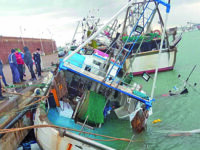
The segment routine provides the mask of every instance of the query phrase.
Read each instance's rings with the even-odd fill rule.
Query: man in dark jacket
[[[33,62],[31,54],[28,48],[29,47],[25,47],[23,48],[24,50],[24,61],[28,68],[31,74],[31,78],[32,82],[34,80],[36,80],[36,78],[35,74],[33,70]]]
[[[10,67],[11,69],[12,74],[13,78],[13,84],[19,83],[20,81],[20,76],[18,71],[16,58],[15,53],[15,49],[13,49],[12,48],[11,53],[8,58]]]
[[[41,75],[41,61],[40,50],[38,47],[37,50],[33,55],[33,56],[35,63],[38,75],[39,78]]]
[[[1,58],[0,61],[0,75],[2,78],[2,80],[5,86],[9,86],[8,85],[5,78],[3,71],[3,64]]]

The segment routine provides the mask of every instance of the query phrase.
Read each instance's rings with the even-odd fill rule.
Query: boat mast
[[[166,15],[164,25],[162,34],[160,47],[157,62],[158,60],[157,66],[155,71],[155,75],[154,77],[152,89],[151,93],[151,97],[149,98],[153,99],[154,95],[155,87],[157,78],[158,70],[160,63],[160,58],[163,47],[163,45],[165,37],[165,33],[168,19],[168,17],[170,10],[170,0],[167,2],[169,3],[166,3],[160,0],[154,0],[161,4],[165,6],[166,6]]]
[[[90,37],[82,44],[77,48],[72,53],[65,57],[63,61],[65,61],[69,59],[71,57],[76,53],[80,51],[80,49],[81,49],[92,40],[105,29],[105,27],[109,24],[114,20],[123,12],[132,4],[132,0],[131,0],[123,7],[109,20],[108,20],[106,24],[105,24],[96,32]]]

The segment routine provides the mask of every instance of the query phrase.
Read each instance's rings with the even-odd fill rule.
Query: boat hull
[[[134,55],[132,58],[127,59],[126,64],[126,69],[128,73],[133,73],[133,75],[140,75],[144,73],[145,72],[150,73],[154,73],[156,69],[158,60],[159,51],[150,51],[148,52],[144,52],[136,55],[134,62],[133,59],[134,59]],[[175,48],[168,50],[163,50],[161,53],[160,62],[158,70],[160,72],[166,71],[173,70],[176,61],[176,57],[177,49]],[[129,66],[132,60],[133,62],[132,66],[131,64],[130,68]]]
[[[36,139],[40,147],[45,150],[65,150],[63,149],[72,150],[81,150],[79,149],[86,150],[95,150],[102,149],[109,150],[113,150],[113,149],[102,144],[96,142],[84,137],[71,132],[66,131],[62,130],[58,130],[53,128],[38,128],[34,130]],[[45,125],[50,124],[47,117],[46,116],[46,112],[40,108],[38,106],[38,108],[35,115],[34,125]]]
[[[28,134],[30,130],[24,130],[16,132],[8,133],[4,135],[0,138],[0,150],[15,150],[19,147],[18,146],[27,135]],[[27,126],[33,125],[32,117],[32,113],[29,111],[13,125],[13,128],[19,128]]]

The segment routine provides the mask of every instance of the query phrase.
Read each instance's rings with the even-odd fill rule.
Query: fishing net
[[[78,116],[83,120],[85,120],[88,116],[87,122],[94,123],[104,123],[104,117],[103,113],[106,101],[104,96],[101,95],[94,92],[95,91],[90,91],[87,95],[84,103],[83,104],[81,108]]]
[[[122,38],[123,42],[126,42],[128,40],[128,42],[132,42],[136,41],[137,37],[138,39],[137,42],[138,43],[142,42],[143,38],[144,40],[144,42],[149,42],[153,40],[153,39],[160,38],[160,35],[157,33],[147,33],[149,34],[142,35],[138,38],[139,37],[137,36],[133,36],[128,39],[128,37],[129,36],[123,36]]]

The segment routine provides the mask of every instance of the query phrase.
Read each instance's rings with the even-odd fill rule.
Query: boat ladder
[[[107,80],[110,76],[110,74],[114,66],[117,62],[120,62],[120,68],[122,68],[125,62],[125,61],[130,54],[133,48],[144,31],[145,28],[151,19],[153,15],[156,10],[156,6],[154,5],[151,9],[150,2],[149,0],[145,5],[143,11],[140,16],[132,30],[129,35],[126,41],[118,55],[114,63],[108,72],[106,78]],[[132,43],[130,48],[126,48],[126,46],[130,39],[134,34],[136,37],[136,38]],[[112,80],[114,81],[116,77],[120,70],[119,68],[115,76]],[[120,61],[119,59],[122,54],[124,55],[122,60]],[[148,14],[149,15],[145,16],[144,15],[146,11]],[[141,23],[141,21],[144,17],[144,23]]]

